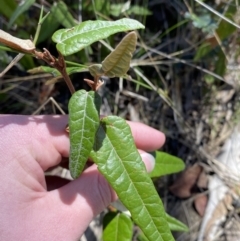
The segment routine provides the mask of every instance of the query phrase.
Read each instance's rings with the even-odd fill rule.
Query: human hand
[[[68,116],[31,116],[1,115],[0,120],[0,213],[0,240],[19,240],[23,241],[46,240],[70,241],[77,240],[84,232],[93,218],[112,202],[118,198],[103,176],[99,173],[95,164],[86,169],[79,178],[70,182],[56,177],[50,178],[45,178],[44,172],[49,169],[60,164],[68,158],[70,145],[68,135],[64,130],[68,121]],[[163,145],[165,138],[162,133],[145,125],[138,123],[129,122],[136,145],[139,150],[148,171],[152,170],[154,163],[149,155],[144,151],[152,151],[158,149]]]

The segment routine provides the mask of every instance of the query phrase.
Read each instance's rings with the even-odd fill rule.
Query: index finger
[[[68,121],[68,116],[55,116],[37,116],[33,118],[33,123],[35,119],[37,124],[34,125],[35,133],[37,132],[38,134],[35,139],[36,140],[40,139],[39,141],[46,146],[48,153],[46,150],[47,158],[39,149],[39,158],[47,165],[42,169],[46,170],[48,168],[59,164],[61,160],[60,156],[67,157],[69,156],[69,152],[70,146],[68,134],[66,133],[65,128]],[[132,134],[137,148],[146,151],[153,151],[158,149],[162,146],[165,141],[165,137],[163,133],[148,126],[144,124],[129,121],[128,123],[131,129]],[[58,158],[51,158],[51,161],[47,160],[49,156],[53,157],[53,154],[50,155],[54,150],[51,149],[54,145],[55,149],[54,155],[56,155],[56,150],[59,154]],[[29,128],[27,132],[31,131]],[[42,140],[43,136],[45,141]],[[33,137],[30,139],[34,139]]]
[[[165,141],[165,135],[161,132],[153,128],[141,123],[128,121],[127,123],[128,123],[131,129],[134,140],[137,148],[146,151],[153,151],[158,149],[162,147]]]
[[[165,141],[165,135],[161,132],[157,130],[142,123],[136,122],[127,121],[131,129],[132,134],[137,148],[146,151],[153,151],[161,148]],[[69,155],[69,140],[66,136],[65,126],[68,121],[68,116],[58,116],[58,118],[55,116],[45,116],[46,125],[47,129],[45,133],[43,131],[42,134],[49,135],[49,140],[51,140],[55,143],[58,150],[63,156],[68,157]]]

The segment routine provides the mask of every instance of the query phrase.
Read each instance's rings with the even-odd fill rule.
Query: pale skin
[[[93,218],[102,211],[113,201],[118,198],[102,175],[98,171],[96,165],[89,166],[78,179],[70,182],[52,177],[46,180],[44,173],[48,169],[60,164],[68,158],[69,154],[69,138],[65,128],[68,120],[66,116],[29,116],[3,115],[0,118],[0,230],[0,240],[10,240],[33,241],[38,240],[55,241],[70,241],[77,240],[82,235]],[[165,140],[164,134],[154,129],[142,124],[138,123],[129,122],[136,145],[140,152],[147,169],[149,171],[153,168],[153,164],[146,153],[146,151],[152,151],[160,148],[163,144]]]

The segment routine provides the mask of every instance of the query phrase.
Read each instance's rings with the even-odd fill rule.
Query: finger
[[[47,190],[49,191],[57,189],[71,182],[69,179],[63,178],[59,176],[54,176],[48,175],[50,176],[45,176],[45,178],[47,186]],[[155,159],[152,155],[141,150],[138,150],[141,156],[144,163],[145,163],[146,169],[150,173],[153,169],[155,165]],[[61,167],[68,169],[68,164],[66,161]],[[92,161],[91,163],[90,167],[92,165]],[[66,165],[67,163],[67,167]],[[86,166],[87,168],[87,165]]]
[[[104,177],[98,172],[96,165],[94,165],[89,168],[77,179],[59,189],[53,191],[49,193],[49,203],[51,203],[51,212],[47,209],[46,213],[56,213],[58,222],[58,229],[57,231],[61,230],[61,235],[63,240],[69,238],[63,236],[65,232],[69,235],[69,229],[71,229],[72,240],[76,240],[82,232],[83,233],[93,218],[107,207],[111,202],[116,200],[117,196]],[[154,161],[152,156],[142,151],[140,151],[143,160],[145,164],[148,171],[151,171],[154,166]],[[45,201],[45,208],[49,206]],[[52,227],[52,231],[56,229],[55,227]],[[47,223],[51,223],[51,221]]]
[[[128,123],[131,129],[134,140],[136,145],[138,149],[141,149],[147,151],[153,151],[158,149],[162,147],[165,141],[165,135],[161,132],[153,128],[141,123],[135,122],[131,122],[129,121]]]
[[[142,150],[138,150],[140,154],[142,159],[145,164],[147,172],[149,173],[154,169],[155,165],[155,159],[152,154],[146,153],[146,152]]]
[[[127,121],[131,129],[133,137],[135,141],[137,148],[147,151],[152,151],[161,148],[165,141],[165,135],[161,132],[142,123]],[[55,144],[56,147],[63,156],[68,156],[69,152],[69,142],[66,138],[67,135],[65,131],[65,128],[68,122],[68,116],[47,116],[41,117],[38,118],[44,118],[45,124],[43,121],[44,127],[48,129],[42,131],[46,132]]]
[[[41,158],[42,168],[45,163],[44,170],[50,167],[59,164],[61,160],[61,156],[68,157],[69,153],[70,145],[68,135],[65,130],[68,120],[68,116],[38,116],[34,119],[36,123],[34,128],[37,128],[38,136],[40,139],[41,144],[45,144],[48,147],[52,145],[55,147],[55,151],[60,154],[58,157],[52,158],[49,161],[49,157],[56,156],[56,153],[49,153],[48,157],[44,156],[42,152],[39,153],[39,158]],[[141,149],[145,151],[152,151],[160,148],[163,144],[165,140],[165,137],[163,133],[141,123],[129,122],[128,123],[130,126],[137,148]]]
[[[128,121],[127,123],[128,123],[131,129],[134,140],[137,148],[147,151],[152,151],[161,148],[165,141],[165,135],[161,132],[153,128],[141,123]],[[48,116],[44,119],[46,119],[46,124],[48,128],[51,132],[48,134],[53,134],[52,137],[55,142],[57,148],[58,148],[59,152],[63,154],[63,156],[68,156],[69,146],[69,142],[65,143],[65,145],[62,145],[62,142],[66,142],[66,138],[65,140],[66,135],[65,128],[67,121],[68,121],[67,116],[59,116],[57,120],[56,121],[56,117],[52,116]]]

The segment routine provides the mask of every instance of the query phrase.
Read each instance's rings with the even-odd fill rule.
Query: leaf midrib
[[[83,138],[83,132],[81,136],[81,141],[79,141],[78,150],[79,150],[78,152],[77,161],[76,159],[75,161],[76,165],[75,163],[75,169],[74,167],[75,173],[77,173],[77,170],[76,170],[78,166],[78,163],[81,163],[78,161],[79,159],[80,153],[80,149],[79,149],[80,145],[82,148]],[[84,113],[83,118],[83,127],[82,129],[84,133],[85,127],[85,122],[87,121],[84,121],[85,120],[86,112],[87,111],[84,111]],[[87,96],[86,99],[84,109],[85,110],[86,110],[87,102],[88,94],[86,91],[85,95]]]

